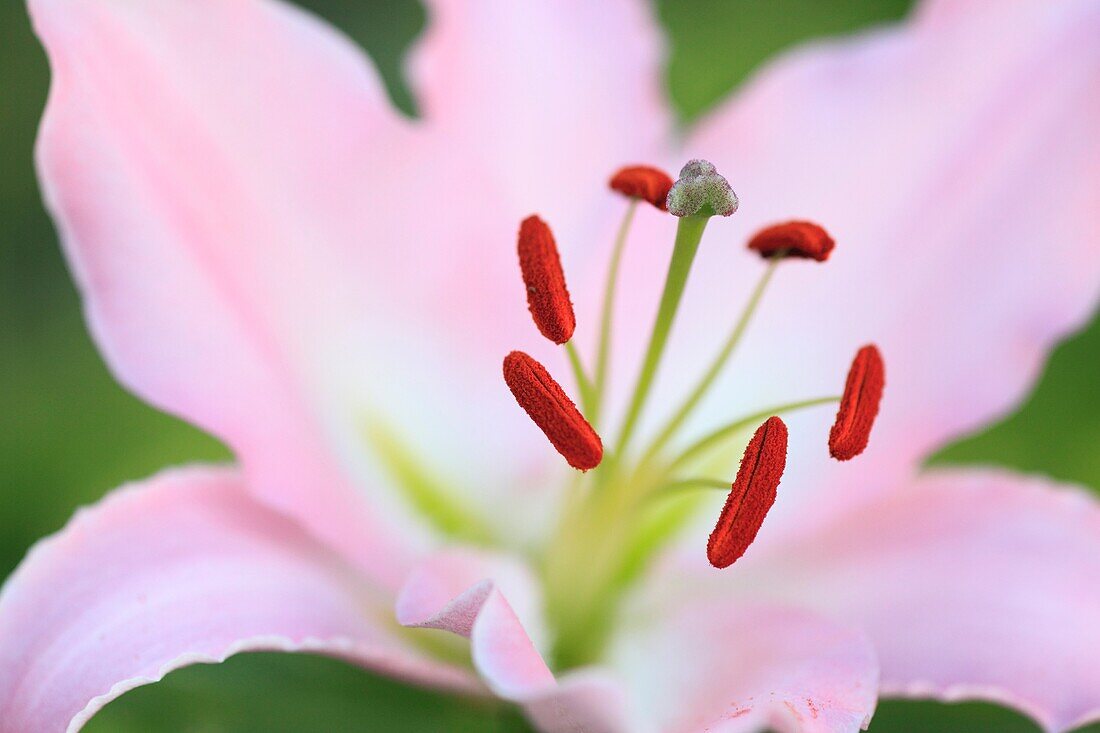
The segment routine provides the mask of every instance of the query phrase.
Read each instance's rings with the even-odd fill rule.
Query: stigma
[[[712,163],[699,159],[693,159],[683,166],[678,179],[669,190],[667,201],[667,210],[677,217],[682,217],[711,214],[727,217],[738,211],[739,200],[726,178],[719,174]]]

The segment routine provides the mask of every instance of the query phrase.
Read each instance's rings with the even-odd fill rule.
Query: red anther
[[[666,202],[669,191],[674,182],[668,174],[656,168],[648,166],[631,166],[620,169],[609,181],[610,188],[627,196],[639,198],[644,200],[661,210],[667,210]]]
[[[748,243],[748,248],[756,251],[766,258],[781,252],[787,257],[809,258],[821,262],[828,258],[835,245],[834,239],[820,226],[809,221],[792,221],[767,227],[756,233]]]
[[[869,343],[858,351],[851,365],[836,419],[830,431],[829,444],[830,454],[837,460],[848,460],[862,453],[866,447],[873,424],[878,413],[885,382],[884,365],[881,354],[875,345]]]
[[[776,500],[776,491],[785,468],[788,438],[787,426],[778,416],[772,416],[759,427],[746,448],[736,477],[716,525],[709,538],[707,549],[708,560],[716,569],[728,567],[741,557],[754,540],[768,512]]]
[[[513,351],[504,359],[503,374],[506,382],[516,400],[572,467],[584,471],[594,468],[602,461],[603,449],[601,439],[563,390],[542,365],[524,352]]]
[[[536,214],[522,221],[518,239],[518,254],[530,312],[537,327],[544,336],[558,344],[563,344],[572,337],[576,323],[573,308],[567,288],[556,244],[550,229]]]

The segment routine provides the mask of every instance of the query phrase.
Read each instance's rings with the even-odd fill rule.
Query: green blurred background
[[[216,441],[143,405],[114,384],[90,342],[80,319],[79,303],[61,259],[54,230],[41,205],[32,166],[33,138],[48,86],[48,70],[21,3],[8,1],[0,9],[0,413],[0,578],[8,575],[34,540],[59,528],[76,506],[91,502],[119,483],[148,475],[166,464],[228,457]],[[380,679],[342,663],[313,657],[252,653],[217,667],[195,667],[174,673],[159,685],[138,689],[112,704],[87,728],[91,731],[237,731],[525,731],[515,711],[442,697]],[[686,125],[735,88],[764,58],[807,38],[841,34],[904,17],[909,0],[662,0],[657,7],[671,44],[667,80],[671,94]],[[1056,350],[1036,391],[1016,414],[983,433],[946,448],[934,460],[942,462],[999,464],[1100,488],[1100,371],[1100,324],[1099,320]],[[416,103],[401,77],[402,56],[423,25],[426,15],[416,0],[301,0],[301,4],[330,19],[364,47],[381,69],[396,103],[412,114]],[[1039,729],[1016,714],[992,705],[884,701],[871,732],[1032,733]]]

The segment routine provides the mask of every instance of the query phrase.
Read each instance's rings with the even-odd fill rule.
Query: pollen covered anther
[[[556,449],[572,467],[584,471],[594,468],[602,461],[603,448],[601,439],[560,386],[540,363],[524,352],[513,351],[504,359],[503,366],[504,378],[515,399],[547,437]]]
[[[728,567],[741,557],[754,540],[768,512],[776,500],[777,489],[785,468],[788,438],[787,426],[778,416],[772,416],[759,427],[745,449],[737,475],[708,542],[707,555],[709,562],[718,569]]]
[[[667,210],[667,196],[673,184],[671,177],[665,172],[650,166],[639,165],[625,167],[618,171],[611,179],[609,183],[610,188],[627,196],[643,200],[663,211]]]
[[[791,221],[764,228],[755,234],[747,245],[749,249],[756,251],[766,258],[779,254],[784,257],[793,257],[811,259],[820,262],[827,260],[835,245],[834,241],[824,228],[812,222],[806,221]]]
[[[870,344],[861,348],[857,353],[850,368],[836,419],[830,431],[829,440],[830,453],[835,459],[843,461],[853,458],[865,450],[873,424],[878,413],[885,382],[884,365],[880,352],[875,345]]]
[[[522,276],[526,289],[528,305],[534,321],[539,330],[545,337],[558,344],[563,344],[572,337],[576,324],[574,312],[565,280],[556,243],[548,225],[535,214],[522,221],[518,238],[518,253]]]

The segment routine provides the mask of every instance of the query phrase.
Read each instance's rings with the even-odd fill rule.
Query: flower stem
[[[680,467],[684,465],[694,458],[717,445],[725,439],[773,415],[799,410],[821,405],[840,402],[840,396],[830,396],[779,405],[768,408],[738,419],[714,430],[690,445],[669,464],[670,471]]]
[[[687,419],[712,386],[743,336],[756,310],[781,258],[773,258],[758,281],[745,307],[723,346],[691,393],[665,425],[644,453],[646,457],[654,455],[665,446]]]
[[[680,219],[673,251],[659,307],[643,362],[624,421],[615,452],[617,456],[622,457],[635,429],[642,410],[651,388],[679,306],[689,274],[708,220],[708,216],[687,216]]]
[[[605,386],[609,365],[613,315],[615,295],[622,256],[627,238],[638,203],[638,198],[633,198],[628,205],[617,234],[606,278],[602,306],[597,358],[594,377],[594,405],[588,420],[597,427],[605,396]]]

